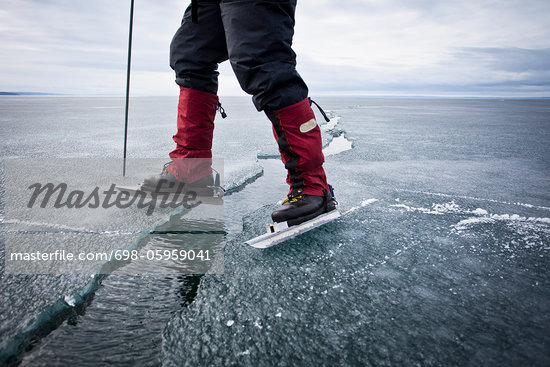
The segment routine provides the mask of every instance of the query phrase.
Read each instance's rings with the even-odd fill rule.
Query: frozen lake
[[[224,200],[225,274],[156,276],[124,274],[121,270],[105,277],[70,275],[3,275],[0,281],[0,361],[30,365],[238,365],[437,365],[544,366],[550,364],[550,100],[323,98],[315,99],[334,119],[322,127],[326,158],[325,169],[340,204],[341,219],[268,250],[250,249],[243,241],[260,234],[277,202],[286,195],[284,175],[268,120],[254,109],[247,98],[221,98],[229,118],[217,118],[213,155],[225,159],[226,187],[234,189]],[[3,158],[43,157],[58,158],[88,158],[119,157],[122,153],[123,100],[119,98],[26,97],[0,97]],[[175,127],[176,98],[132,98],[129,143],[129,157],[167,157]],[[154,248],[175,239],[164,236],[126,239],[129,245],[141,241]],[[84,300],[74,308],[67,304],[67,297],[86,289]],[[31,330],[23,328],[48,312],[55,314]],[[186,216],[175,214],[165,220],[176,224]],[[13,225],[2,216],[3,235]]]

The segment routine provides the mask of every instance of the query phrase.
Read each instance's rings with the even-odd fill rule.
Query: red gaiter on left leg
[[[180,87],[180,92],[178,105],[177,128],[177,133],[172,137],[177,145],[176,149],[171,152],[169,157],[173,159],[173,163],[166,169],[178,179],[185,179],[186,182],[193,182],[211,173],[212,145],[214,126],[214,121],[218,100],[218,96],[210,93],[192,89]]]

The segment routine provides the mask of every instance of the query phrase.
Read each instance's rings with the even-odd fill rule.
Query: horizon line
[[[330,93],[322,92],[324,93],[310,94],[319,97],[330,97],[345,98],[349,97],[378,98],[423,98],[446,99],[550,99],[550,96],[538,96],[498,95],[473,95],[463,94],[459,95],[445,94],[378,94],[356,93],[349,93],[336,92]],[[124,98],[125,94],[111,93],[95,93],[91,94],[69,93],[47,92],[8,91],[7,91],[0,91],[0,96],[48,96],[71,97],[117,97]],[[177,97],[177,94],[134,94],[130,94],[130,98],[141,97]],[[220,97],[250,97],[245,95],[230,94],[226,95],[221,94]]]

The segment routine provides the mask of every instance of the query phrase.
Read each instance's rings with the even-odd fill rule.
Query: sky
[[[297,54],[298,70],[310,88],[310,95],[436,96],[477,97],[550,97],[550,0],[337,0],[298,0],[293,48]],[[85,95],[125,95],[130,0],[0,0],[0,91],[25,91]],[[135,0],[134,31],[132,57],[131,95],[176,95],[178,91],[169,62],[169,44],[190,1],[176,0]],[[220,64],[220,95],[246,95],[241,90],[228,62]]]

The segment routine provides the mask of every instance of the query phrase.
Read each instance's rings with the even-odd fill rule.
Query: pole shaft
[[[131,0],[130,9],[129,37],[128,44],[128,49],[127,72],[126,89],[125,112],[124,137],[123,168],[123,176],[125,176],[126,170],[127,146],[128,119],[129,109],[129,99],[130,81],[131,59],[132,38],[133,28],[134,1],[135,0]]]

